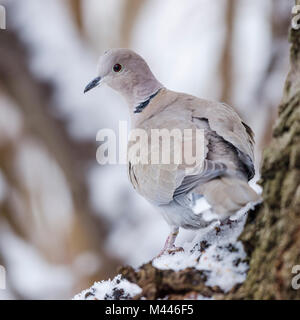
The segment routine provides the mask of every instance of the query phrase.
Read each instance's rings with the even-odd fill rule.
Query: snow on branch
[[[207,228],[199,231],[193,241],[184,245],[184,252],[177,252],[173,254],[166,254],[143,265],[137,270],[129,266],[121,267],[118,274],[113,280],[103,281],[95,284],[89,289],[75,296],[74,299],[89,300],[108,299],[113,300],[136,299],[207,299],[218,298],[219,296],[234,290],[246,279],[248,268],[247,258],[241,242],[238,238],[243,229],[246,218],[246,214],[237,220],[233,221],[229,220],[225,223],[216,222]]]

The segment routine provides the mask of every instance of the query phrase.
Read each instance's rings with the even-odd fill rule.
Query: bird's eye
[[[119,72],[123,69],[122,68],[121,64],[115,64],[113,67],[113,71],[115,72]]]

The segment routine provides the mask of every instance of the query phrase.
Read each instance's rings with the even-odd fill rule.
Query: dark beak
[[[97,77],[88,84],[85,89],[84,92],[85,93],[98,86],[100,82],[101,78],[99,77]]]

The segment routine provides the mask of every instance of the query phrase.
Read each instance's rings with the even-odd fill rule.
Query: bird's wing
[[[166,204],[173,200],[174,196],[178,197],[185,193],[187,193],[200,183],[211,179],[224,173],[226,169],[225,164],[207,160],[208,146],[209,143],[207,135],[204,134],[200,140],[200,147],[195,155],[198,161],[192,164],[185,161],[186,149],[197,150],[195,135],[196,129],[208,129],[207,121],[202,122],[193,118],[191,110],[186,109],[179,104],[174,104],[148,119],[142,124],[142,129],[146,131],[148,136],[149,153],[148,164],[137,163],[132,154],[128,150],[128,156],[129,163],[128,168],[128,172],[130,180],[135,189],[143,196],[149,200],[157,204]],[[151,157],[157,150],[161,150],[165,148],[161,140],[157,143],[151,139],[151,129],[159,129],[157,130],[169,129],[169,133],[174,129],[181,131],[182,136],[182,140],[176,138],[171,141],[170,158],[170,164],[166,164],[160,163],[154,165],[151,161]],[[178,154],[181,149],[182,162],[178,164],[174,160],[174,156]],[[193,130],[192,140],[189,135],[185,135],[185,129]],[[145,147],[145,140],[141,147]],[[128,149],[133,145],[131,141]]]
[[[148,148],[148,163],[139,163],[130,150],[136,143],[133,138],[129,143],[128,148],[128,172],[131,183],[138,192],[147,199],[157,204],[166,204],[172,201],[174,192],[184,179],[185,175],[185,164],[176,162],[175,158],[179,153],[184,154],[183,133],[184,129],[198,129],[192,120],[191,112],[183,110],[178,113],[171,112],[167,109],[156,114],[142,123],[139,128],[143,130],[147,133],[147,141],[145,140],[141,143],[140,148]],[[153,129],[158,130],[162,133],[166,128],[171,135],[170,146],[170,163],[162,162],[161,156],[156,164],[153,163],[153,157],[159,152],[166,151],[166,146],[161,139],[154,138]],[[182,139],[178,138],[177,133],[180,133]],[[205,144],[203,152],[207,153]],[[173,128],[177,131],[172,132]],[[202,162],[197,165],[201,166]]]
[[[170,98],[171,104],[167,106],[162,106],[159,113],[153,114],[139,125],[142,129],[146,131],[150,140],[151,134],[151,129],[178,129],[182,131],[185,129],[203,129],[202,123],[208,123],[208,130],[214,131],[227,142],[235,148],[240,159],[248,170],[248,178],[254,176],[253,157],[253,134],[250,128],[244,124],[233,108],[223,104],[204,100],[184,94],[168,91],[168,95],[177,95],[176,99]],[[182,141],[174,139],[174,144],[171,143],[170,158],[172,163],[168,164],[159,163],[154,165],[150,158],[154,151],[163,148],[161,141],[156,144],[152,141],[148,140],[149,148],[149,164],[134,163],[134,157],[131,156],[129,151],[128,163],[129,161],[128,171],[130,180],[137,191],[147,199],[157,204],[167,204],[175,198],[191,190],[204,180],[207,181],[225,173],[226,167],[222,162],[208,161],[207,156],[209,145],[209,135],[204,135],[202,157],[195,167],[191,167],[185,163],[177,164],[172,161],[177,153],[178,148],[182,150],[183,146]],[[192,144],[191,148],[194,148],[195,139],[192,139]],[[201,119],[207,119],[202,122]]]
[[[210,127],[214,131],[221,137],[235,147],[240,160],[246,166],[249,181],[254,175],[254,134],[250,127],[244,123],[234,109],[226,104],[208,101],[192,97],[189,105],[193,112],[194,117],[207,119]]]
[[[220,162],[213,161],[205,159],[204,164],[202,168],[200,173],[193,175],[186,175],[181,183],[179,187],[176,188],[173,195],[174,198],[187,194],[191,191],[201,183],[204,183],[219,176],[224,174],[227,170],[227,168],[225,164]]]

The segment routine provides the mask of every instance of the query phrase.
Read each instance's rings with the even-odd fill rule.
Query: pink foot
[[[156,258],[161,257],[164,253],[173,254],[176,252],[183,251],[183,248],[179,247],[176,247],[174,244],[179,231],[179,228],[177,227],[173,227],[165,243],[164,247],[160,253],[156,256]]]

